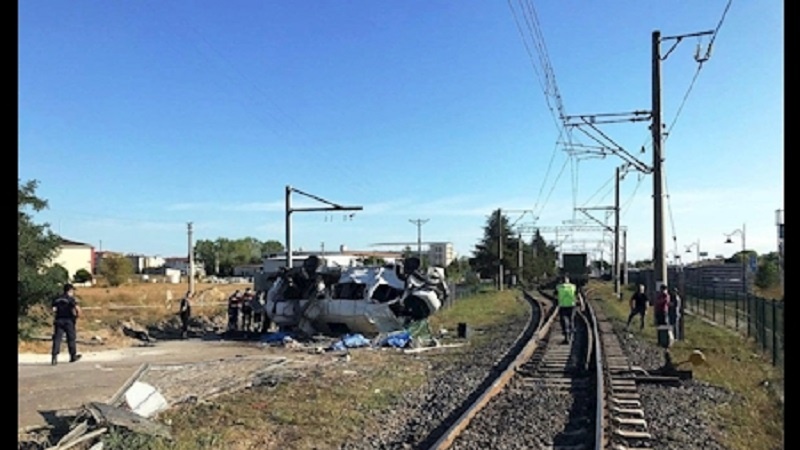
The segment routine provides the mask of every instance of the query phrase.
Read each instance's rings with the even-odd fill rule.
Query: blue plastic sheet
[[[278,343],[283,342],[284,338],[288,336],[289,337],[293,337],[289,333],[283,332],[274,332],[272,333],[268,333],[261,336],[261,342],[268,343]]]
[[[407,331],[400,331],[402,332],[397,332],[390,335],[385,338],[380,342],[379,346],[386,346],[398,348],[405,348],[411,342],[412,338],[411,333]]]
[[[344,350],[347,348],[354,348],[370,346],[371,342],[362,335],[360,334],[346,334],[341,340],[334,343],[329,348],[336,351]]]

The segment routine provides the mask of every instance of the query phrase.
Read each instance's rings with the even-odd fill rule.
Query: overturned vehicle
[[[438,311],[447,300],[449,292],[443,267],[431,267],[423,274],[419,258],[408,258],[404,262],[379,266],[327,267],[323,259],[311,255],[303,263],[302,267],[283,269],[267,292],[265,308],[270,320],[284,330],[295,330],[310,334],[320,333],[329,334],[358,333],[373,335],[399,330]]]

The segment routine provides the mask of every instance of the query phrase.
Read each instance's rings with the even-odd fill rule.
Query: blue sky
[[[119,2],[34,0],[19,3],[18,178],[40,180],[39,195],[49,201],[49,209],[35,216],[65,237],[109,250],[173,256],[186,254],[188,221],[193,223],[194,239],[255,237],[285,241],[285,189],[287,185],[341,205],[364,207],[348,220],[342,212],[293,213],[293,249],[383,249],[375,243],[417,241],[417,226],[410,221],[423,218],[422,240],[453,242],[459,255],[470,255],[492,211],[502,207],[516,224],[556,228],[567,222],[597,224],[577,208],[612,207],[614,170],[624,162],[613,154],[603,158],[570,158],[560,141],[555,97],[544,89],[542,58],[548,59],[566,115],[620,113],[651,109],[653,30],[669,37],[717,29],[710,58],[698,69],[695,52],[704,53],[712,37],[682,39],[662,63],[662,120],[669,131],[664,144],[666,247],[693,261],[684,251],[695,241],[711,256],[740,250],[739,234],[726,246],[724,234],[746,226],[746,247],[764,253],[776,250],[775,210],[783,208],[783,2],[594,0],[504,1],[271,1]],[[628,260],[650,258],[653,238],[653,177],[632,171],[621,182],[622,225],[627,228]],[[596,127],[645,164],[653,164],[648,122],[601,124]],[[564,249],[611,249],[609,234],[562,231],[558,238],[549,231],[544,238],[563,241]],[[295,193],[294,207],[325,206]],[[602,210],[594,209],[591,217],[613,225]],[[573,142],[592,143],[585,135],[573,129]],[[660,47],[664,56],[676,40],[664,40]]]

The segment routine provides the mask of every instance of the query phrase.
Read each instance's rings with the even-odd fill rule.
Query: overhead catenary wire
[[[544,202],[540,205],[541,196],[549,178],[553,160],[558,149],[558,144],[564,136],[568,143],[572,144],[572,135],[565,125],[565,116],[563,104],[557,85],[554,72],[550,63],[546,46],[534,5],[529,1],[518,0],[519,8],[521,13],[517,12],[512,2],[508,0],[507,2],[532,67],[545,97],[546,103],[559,134],[546,174],[543,179],[535,205],[535,210],[543,210],[561,176],[567,162],[574,162],[571,155],[562,167],[561,171],[554,181]],[[575,189],[575,168],[573,164],[573,189]],[[576,203],[576,194],[573,190],[573,208]],[[536,50],[538,58],[534,57],[532,47]],[[526,24],[523,29],[522,20]]]
[[[668,139],[677,121],[681,114],[690,94],[694,87],[705,62],[710,58],[714,42],[723,24],[733,0],[729,0],[726,5],[715,29],[712,34],[707,47],[705,56],[701,58],[698,53],[695,57],[697,64],[697,68],[678,108],[676,114],[667,130],[666,136],[664,138],[664,142]]]

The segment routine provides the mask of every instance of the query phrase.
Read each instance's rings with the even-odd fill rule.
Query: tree
[[[276,240],[268,240],[261,245],[261,252],[262,256],[265,255],[277,254],[284,253],[285,251],[284,245],[280,242]]]
[[[67,271],[63,267],[56,265],[52,265],[52,260],[56,253],[61,239],[51,231],[48,223],[38,224],[34,222],[31,213],[42,211],[48,207],[47,201],[38,197],[35,192],[39,182],[33,179],[22,184],[18,179],[18,317],[25,316],[32,305],[47,302],[60,293],[63,285],[68,279]]]
[[[553,244],[548,244],[542,237],[538,229],[533,238],[530,246],[530,250],[526,250],[524,262],[524,279],[529,280],[537,280],[542,281],[557,274],[557,250]]]
[[[763,289],[769,288],[778,285],[780,282],[780,278],[779,267],[777,262],[764,259],[759,265],[756,273],[755,282],[756,286]]]
[[[75,274],[73,278],[73,281],[77,283],[83,283],[91,281],[93,279],[92,274],[85,269],[79,269]]]
[[[248,237],[234,240],[220,237],[213,241],[209,240],[199,240],[195,242],[194,251],[197,259],[205,262],[207,273],[220,276],[229,276],[233,274],[234,267],[240,265],[261,263],[264,255],[282,253],[284,249],[283,245],[274,239],[263,243],[252,237]]]
[[[106,279],[110,286],[118,286],[124,283],[133,272],[133,265],[129,259],[120,255],[111,255],[103,258],[100,267],[100,272]]]
[[[470,264],[474,271],[478,273],[481,278],[496,278],[499,270],[500,259],[499,244],[502,236],[503,255],[502,262],[504,270],[513,273],[517,268],[518,238],[513,234],[507,218],[501,214],[501,210],[497,210],[488,217],[482,240],[475,247]]]
[[[366,266],[382,266],[386,264],[385,260],[382,258],[374,256],[368,256],[364,258],[363,263]]]

